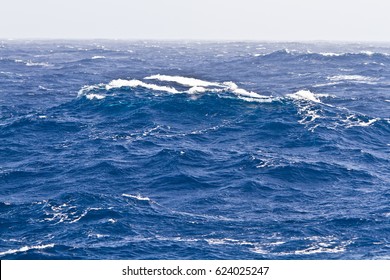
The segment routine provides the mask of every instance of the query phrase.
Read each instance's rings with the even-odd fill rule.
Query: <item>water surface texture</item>
[[[390,46],[362,44],[233,43],[88,41],[2,41],[0,49],[0,259],[390,259]]]

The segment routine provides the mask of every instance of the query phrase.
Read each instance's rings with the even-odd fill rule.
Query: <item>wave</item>
[[[140,87],[159,92],[165,92],[173,94],[177,94],[181,93],[193,95],[207,92],[216,93],[222,93],[231,92],[239,98],[247,101],[264,102],[273,102],[273,97],[259,94],[255,92],[246,90],[240,87],[235,83],[231,81],[223,82],[211,82],[189,77],[162,75],[158,74],[150,76],[144,78],[144,80],[157,80],[163,82],[172,82],[181,86],[187,87],[187,89],[181,90],[176,89],[173,85],[159,85],[145,82],[140,80],[134,79],[129,80],[121,79],[112,80],[107,84],[87,85],[81,88],[78,93],[78,97],[84,96],[88,99],[102,99],[106,96],[98,92],[102,90],[109,91],[114,89],[129,88],[135,88]]]
[[[47,62],[34,62],[30,60],[26,61],[18,59],[15,59],[14,62],[17,63],[22,63],[27,66],[29,67],[34,66],[38,66],[47,67],[54,66],[54,65]]]
[[[336,57],[345,55],[345,53],[337,53],[325,52],[321,52],[317,54],[327,57]]]
[[[108,84],[105,86],[106,90],[109,90],[117,88],[130,87],[130,88],[141,87],[157,91],[162,91],[175,94],[180,93],[179,91],[172,87],[155,85],[156,84],[149,84],[138,80],[132,79],[134,80],[130,80],[116,79],[118,80],[113,80]]]
[[[52,248],[56,245],[54,244],[48,244],[46,245],[27,246],[24,246],[18,249],[12,249],[2,252],[0,252],[0,256],[4,256],[6,255],[18,253],[22,252],[26,252],[32,250],[42,250],[48,248]]]
[[[144,197],[138,194],[139,195],[134,195],[123,193],[122,196],[125,197],[131,198],[141,201],[150,201],[152,200],[148,197]]]
[[[349,128],[356,127],[370,127],[375,123],[384,119],[372,117],[359,113],[350,111],[348,108],[335,106],[330,104],[325,103],[320,99],[325,98],[335,98],[336,96],[328,94],[314,93],[308,90],[300,90],[291,94],[287,94],[286,97],[294,100],[298,111],[298,115],[302,118],[298,122],[306,126],[312,132],[319,126],[333,129],[339,127]]]
[[[192,87],[208,87],[213,86],[220,87],[220,84],[218,83],[205,81],[203,80],[193,78],[178,76],[172,76],[164,75],[156,74],[158,75],[154,75],[144,78],[145,79],[159,80],[162,81],[175,82],[182,85]]]
[[[119,79],[113,80],[106,84],[87,85],[81,88],[77,97],[84,97],[89,100],[102,100],[109,96],[116,95],[116,89],[129,88],[135,88],[139,87],[151,90],[158,95],[162,92],[173,94],[187,94],[191,96],[209,93],[219,98],[231,98],[228,94],[232,94],[239,99],[249,102],[256,102],[260,103],[293,101],[293,106],[296,107],[299,118],[298,123],[305,126],[309,131],[313,132],[317,127],[321,128],[326,127],[330,129],[361,127],[368,127],[377,122],[381,118],[373,118],[362,114],[351,112],[346,108],[338,107],[324,102],[323,99],[336,98],[336,95],[318,93],[305,89],[303,89],[277,97],[261,95],[255,92],[240,88],[235,82],[220,82],[210,81],[189,77],[162,75],[159,74],[145,77],[144,80],[157,80],[163,84],[148,83],[141,80],[133,79],[129,80]],[[377,80],[375,78],[359,75],[338,75],[327,77],[331,83],[342,83],[343,81],[370,82]],[[164,137],[173,137],[169,135]]]
[[[376,85],[377,83],[380,79],[379,78],[360,75],[336,75],[332,76],[328,76],[326,79],[330,82],[320,83],[312,86],[316,88],[321,87],[334,86],[339,85],[344,83],[365,84],[372,85]]]
[[[351,82],[360,83],[375,84],[375,82],[379,80],[378,78],[365,76],[359,75],[337,75],[333,76],[327,77],[327,81],[328,80],[332,82]]]
[[[341,121],[345,123],[347,129],[348,128],[360,126],[361,127],[366,127],[370,126],[376,122],[382,120],[379,118],[367,119],[365,120],[355,114],[351,114]]]
[[[292,94],[287,94],[286,96],[296,100],[307,100],[318,103],[322,102],[318,99],[319,95],[317,95],[308,90],[299,90],[299,91]]]
[[[151,79],[168,82],[174,82],[183,86],[191,87],[190,89],[184,92],[191,94],[198,93],[202,93],[208,91],[215,92],[230,91],[235,94],[241,97],[251,98],[258,99],[265,99],[270,97],[268,96],[264,96],[252,91],[248,91],[244,89],[238,87],[238,85],[231,81],[227,82],[217,83],[219,82],[211,82],[198,79],[179,76],[175,76],[161,75],[157,74],[159,75],[155,75],[144,78],[147,79]]]
[[[232,93],[240,99],[250,102],[269,102],[280,101],[282,97],[275,97],[271,95],[262,95],[256,92],[247,90],[238,86],[236,83],[230,81],[222,82],[217,82],[207,81],[189,77],[162,75],[159,74],[150,76],[144,78],[144,80],[157,80],[166,84],[157,84],[149,83],[136,79],[124,80],[126,79],[116,79],[111,81],[107,84],[86,85],[81,88],[78,93],[78,97],[84,97],[90,100],[101,100],[108,96],[108,92],[116,89],[129,88],[137,88],[139,87],[152,90],[154,92],[164,92],[172,94],[182,94],[197,95],[207,93],[214,93],[221,97],[226,97],[225,93]],[[380,79],[377,78],[359,75],[337,75],[327,77],[330,83],[313,85],[314,88],[330,85],[334,85],[346,82],[363,83],[372,84]],[[336,97],[334,95],[326,94],[314,93],[308,90],[304,89],[293,93],[286,94],[285,97],[296,100],[304,100],[316,103],[321,103],[320,98]],[[180,90],[175,87],[175,84],[185,88]]]
[[[289,56],[297,56],[316,57],[320,57],[332,59],[351,57],[372,57],[376,56],[385,58],[390,57],[390,53],[370,51],[371,50],[366,50],[355,52],[314,52],[310,50],[303,51],[299,50],[291,50],[286,48],[266,53],[255,53],[251,56],[258,57],[264,57]]]
[[[210,238],[205,240],[209,245],[214,246],[224,245],[225,246],[243,246],[248,248],[253,253],[264,255],[284,256],[293,255],[307,255],[323,253],[331,254],[345,252],[350,245],[353,244],[353,240],[341,241],[332,236],[313,236],[308,238],[298,239],[294,238],[290,239],[269,241],[264,242],[240,240],[231,238]],[[288,245],[295,242],[300,242],[302,248],[295,250],[291,250]]]
[[[384,56],[390,56],[390,54],[386,53],[372,52],[374,51],[364,50],[366,51],[354,52],[343,52],[339,53],[327,52],[319,52],[318,54],[323,56],[326,57],[335,57],[350,56],[354,56],[361,55],[371,57],[375,55]]]
[[[86,98],[90,100],[95,99],[100,100],[105,98],[106,97],[105,95],[97,94],[88,94],[87,93]]]

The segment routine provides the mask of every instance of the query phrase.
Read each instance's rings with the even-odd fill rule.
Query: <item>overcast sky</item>
[[[268,40],[291,41],[314,40],[369,41],[390,41],[390,0],[385,0],[0,0],[0,38],[39,38],[98,39],[156,39],[175,40],[180,39],[229,40]]]

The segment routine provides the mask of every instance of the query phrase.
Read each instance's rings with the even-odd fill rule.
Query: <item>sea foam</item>
[[[371,77],[359,75],[334,75],[336,76],[331,76],[327,78],[329,81],[336,82],[347,82],[364,83],[373,84],[377,81],[379,80],[379,79],[375,77]]]
[[[134,80],[128,80],[119,79],[111,81],[107,86],[106,84],[106,90],[114,89],[115,88],[130,87],[132,88],[137,87],[141,87],[146,88],[157,91],[163,91],[175,94],[180,92],[175,89],[176,88],[165,86],[160,86],[158,85],[145,83],[141,81],[133,79]]]
[[[0,252],[0,256],[4,256],[5,255],[18,253],[22,252],[26,252],[30,250],[42,250],[48,248],[53,248],[55,244],[46,244],[48,245],[44,245],[28,246],[24,246],[18,249],[13,249],[2,252]]]
[[[299,90],[299,91],[292,94],[287,94],[286,96],[296,100],[307,100],[318,103],[321,102],[319,98],[318,100],[318,95],[315,94],[308,90]]]
[[[84,96],[89,99],[103,99],[106,95],[97,94],[95,91],[101,90],[103,88],[107,91],[128,87],[129,88],[135,88],[140,87],[150,89],[154,91],[159,91],[174,94],[182,93],[194,95],[195,94],[201,94],[207,92],[213,93],[231,92],[239,98],[246,101],[255,102],[273,102],[272,96],[259,95],[258,93],[241,88],[235,83],[231,81],[221,82],[212,82],[189,77],[161,75],[159,74],[150,76],[144,78],[144,80],[157,80],[161,82],[171,83],[175,83],[188,88],[180,91],[170,84],[161,85],[150,83],[135,79],[125,80],[127,79],[119,79],[113,80],[106,84],[88,85],[79,90],[78,97]]]
[[[154,75],[147,77],[143,78],[149,80],[156,80],[170,82],[175,82],[182,85],[190,87],[208,87],[213,86],[220,87],[222,86],[218,83],[205,81],[203,80],[193,78],[178,76],[172,76],[164,75],[156,74],[158,75]]]

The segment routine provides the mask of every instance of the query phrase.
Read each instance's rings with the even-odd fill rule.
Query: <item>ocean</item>
[[[192,42],[124,41],[21,41],[3,40],[0,47],[0,259],[284,259],[390,259],[390,45],[363,43]]]

